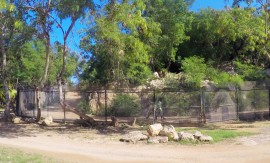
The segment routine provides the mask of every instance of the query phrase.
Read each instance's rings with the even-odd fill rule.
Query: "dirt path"
[[[245,162],[249,163],[258,162],[270,162],[270,122],[263,125],[260,124],[250,128],[240,128],[244,130],[247,129],[258,131],[262,134],[260,134],[248,137],[237,138],[237,139],[215,144],[206,144],[190,146],[171,143],[173,144],[144,144],[146,143],[130,144],[122,143],[118,141],[119,135],[111,132],[86,129],[71,129],[60,128],[48,130],[49,129],[43,129],[37,126],[32,126],[22,125],[18,126],[2,124],[0,126],[0,144],[13,147],[19,148],[28,152],[33,152],[38,153],[55,158],[64,162],[76,162],[80,163],[89,162],[168,162],[186,162],[190,163],[205,162],[209,163],[224,162]]]

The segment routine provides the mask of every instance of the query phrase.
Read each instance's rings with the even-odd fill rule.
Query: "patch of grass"
[[[222,140],[237,138],[235,137],[248,136],[253,135],[254,133],[243,131],[227,130],[223,129],[220,129],[216,130],[205,130],[201,131],[203,135],[204,134],[208,135],[212,137],[214,141],[215,142],[224,141]]]
[[[50,158],[45,157],[41,155],[35,154],[26,153],[16,149],[4,147],[0,147],[0,162],[3,163],[49,163],[47,162],[54,163],[59,163],[59,161],[56,161]]]
[[[212,137],[213,139],[213,143],[218,142],[230,139],[237,138],[235,137],[248,136],[255,134],[251,132],[241,131],[225,129],[217,129],[199,128],[176,128],[177,132],[184,131],[184,132],[195,133],[195,131],[200,131],[203,135],[207,135]],[[199,142],[191,142],[191,144],[197,143]],[[185,143],[184,141],[184,144],[188,144],[190,143]]]

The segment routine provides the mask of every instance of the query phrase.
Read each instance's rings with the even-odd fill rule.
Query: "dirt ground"
[[[0,144],[4,146],[17,148],[27,152],[36,153],[54,158],[60,162],[80,163],[93,162],[104,162],[108,163],[113,162],[129,162],[133,163],[142,162],[174,162],[201,163],[238,162],[236,163],[270,162],[270,121],[264,121],[249,123],[238,122],[216,123],[211,125],[216,128],[225,128],[235,130],[249,131],[257,134],[247,137],[241,137],[231,140],[227,140],[219,143],[211,144],[187,145],[183,145],[175,143],[163,144],[152,144],[142,143],[132,144],[120,142],[119,139],[122,134],[130,130],[135,130],[140,127],[121,130],[110,127],[105,129],[95,129],[79,127],[56,125],[52,127],[44,127],[34,124],[23,124],[17,125],[0,122]]]

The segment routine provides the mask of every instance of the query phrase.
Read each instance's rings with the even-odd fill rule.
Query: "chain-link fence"
[[[109,120],[112,115],[121,119],[131,119],[135,117],[139,120],[151,122],[158,121],[171,124],[184,123],[188,124],[193,123],[214,122],[241,119],[239,120],[249,120],[264,119],[269,117],[269,89],[236,90],[196,91],[186,91],[168,90],[141,90],[137,91],[123,90],[108,90],[86,91],[64,91],[65,103],[75,108],[81,112],[88,114],[99,120]],[[59,106],[59,92],[55,90],[40,91],[40,104],[43,116],[45,117],[49,115],[56,119],[62,121],[79,119],[79,116],[73,113],[67,112]],[[18,107],[18,113],[23,116],[35,117],[37,104],[36,103],[37,92],[34,90],[19,90]]]
[[[240,90],[238,93],[237,106],[238,108],[239,118],[243,120],[256,120],[260,119],[260,120],[269,118],[269,108],[270,110],[269,103],[269,90],[259,89],[255,89],[251,90]]]

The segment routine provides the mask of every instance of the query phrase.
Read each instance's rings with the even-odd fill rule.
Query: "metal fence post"
[[[204,90],[202,91],[203,95],[203,123],[205,124],[206,123],[206,119],[205,106],[205,91]]]
[[[200,123],[206,123],[205,112],[205,108],[204,110],[205,106],[204,92],[202,88],[200,91]]]
[[[105,89],[105,122],[107,122],[107,89]]]
[[[140,91],[140,103],[141,111],[143,111],[143,93],[141,89]],[[140,115],[141,115],[141,114],[140,113]]]
[[[236,110],[237,120],[239,120],[239,99],[238,95],[239,97],[239,92],[237,86],[235,91],[236,105]]]
[[[154,96],[153,101],[154,99],[153,103],[154,101],[154,105],[153,118],[153,124],[155,124],[156,118],[156,89],[154,89]]]
[[[268,118],[270,119],[270,84],[268,87],[268,96],[269,110],[269,116],[268,114],[269,117]]]
[[[21,116],[20,111],[20,105],[19,107],[20,103],[19,101],[20,99],[20,89],[17,89],[17,92],[15,100],[16,98],[16,114],[17,116]]]
[[[67,105],[64,105],[64,123],[66,123],[66,107],[65,106]],[[65,89],[63,94],[64,96],[63,95],[64,104],[66,104],[66,91]]]

